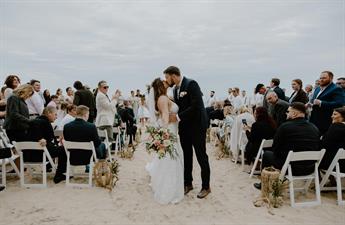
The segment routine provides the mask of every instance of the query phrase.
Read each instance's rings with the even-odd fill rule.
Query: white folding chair
[[[248,140],[246,136],[246,134],[244,130],[242,130],[240,134],[239,141],[239,148],[241,156],[241,162],[242,170],[244,170],[244,162],[245,160],[244,155],[246,143],[248,142]],[[239,154],[237,157],[236,164],[238,161]]]
[[[13,142],[14,145],[20,156],[20,179],[21,187],[27,187],[31,188],[32,187],[43,188],[47,187],[47,178],[46,165],[50,162],[51,166],[54,171],[56,170],[56,166],[51,157],[49,152],[45,146],[41,146],[38,142]],[[31,184],[25,183],[24,170],[25,165],[30,166],[34,166],[41,165],[42,167],[43,175],[42,173],[43,179],[43,180],[42,184]],[[24,161],[23,154],[24,151],[29,151],[27,150],[34,151],[42,151],[42,162],[36,162]],[[48,161],[47,163],[47,159],[48,157]]]
[[[82,187],[87,187],[91,188],[92,186],[92,178],[94,162],[98,162],[94,145],[92,141],[88,142],[79,142],[63,141],[63,144],[66,152],[67,158],[66,179],[66,186],[69,187],[79,187],[84,188]],[[89,179],[88,184],[82,184],[72,183],[70,182],[71,166],[75,165],[71,165],[70,156],[70,152],[76,150],[91,151],[91,155],[90,160],[86,165],[90,165],[88,176]],[[73,173],[74,176],[78,174],[74,173]]]
[[[256,157],[254,163],[253,168],[252,166],[251,171],[249,177],[251,178],[254,174],[256,172],[260,173],[260,169],[259,171],[255,170],[259,161],[261,162],[262,161],[262,157],[264,152],[263,150],[264,148],[268,148],[272,147],[273,143],[273,139],[268,139],[270,140],[263,139],[260,146]]]
[[[115,151],[122,151],[121,135],[122,135],[121,127],[113,127],[113,133],[118,135],[116,135],[115,146]]]
[[[339,160],[345,160],[345,150],[343,149],[339,149],[328,169],[322,180],[320,184],[320,187],[321,191],[333,190],[337,190],[337,204],[340,205],[345,205],[345,201],[343,200],[342,199],[342,188],[343,190],[341,183],[341,178],[345,178],[345,173],[341,173],[340,171],[339,164]],[[330,175],[334,176],[336,180],[336,187],[325,187],[326,182],[327,182]],[[334,170],[335,167],[335,172]]]
[[[284,164],[281,171],[279,179],[283,180],[286,177],[289,181],[290,202],[292,207],[311,206],[320,205],[321,203],[320,187],[318,170],[319,164],[325,153],[325,148],[320,151],[314,151],[296,152],[290,151]],[[291,162],[302,161],[305,160],[310,160],[315,161],[315,168],[313,173],[309,175],[301,176],[293,176],[292,173]],[[315,182],[315,187],[316,201],[301,202],[297,203],[295,201],[294,190],[299,191],[301,190],[307,192],[312,180]],[[294,188],[293,183],[296,180],[308,180],[303,188]],[[286,175],[287,171],[289,173]]]
[[[6,187],[6,182],[7,172],[8,174],[9,170],[7,170],[7,165],[9,165],[9,163],[14,170],[16,174],[20,177],[20,174],[18,169],[14,162],[19,156],[17,155],[12,154],[11,157],[7,158],[2,158],[0,159],[0,163],[2,170],[2,185]],[[1,139],[0,142],[2,141]]]
[[[110,143],[107,132],[108,131],[104,130],[97,129],[99,137],[104,138],[104,143],[108,152],[108,156],[111,162],[113,161],[111,153],[111,149],[112,143]]]

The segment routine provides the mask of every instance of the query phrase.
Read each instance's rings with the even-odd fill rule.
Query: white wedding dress
[[[169,154],[160,160],[156,154],[155,154],[152,162],[146,165],[146,169],[149,173],[151,177],[151,183],[150,185],[153,191],[154,198],[157,202],[161,204],[176,203],[180,202],[184,196],[184,165],[183,152],[178,136],[178,122],[175,123],[169,123],[167,128],[176,135],[178,140],[175,144],[175,148],[177,152],[177,156],[173,159],[172,159]],[[174,102],[169,113],[178,113],[178,107]],[[162,126],[163,124],[162,120],[158,118],[158,125]]]

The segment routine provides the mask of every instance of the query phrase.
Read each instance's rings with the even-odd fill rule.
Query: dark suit
[[[288,154],[291,149],[295,152],[306,151],[316,151],[320,150],[319,147],[320,139],[319,130],[314,125],[303,118],[295,118],[297,119],[290,120],[282,124],[278,129],[274,137],[272,151],[266,151],[264,154],[262,164],[262,168],[268,167],[272,165],[277,169],[281,169],[285,162]],[[314,161],[299,161],[292,163],[292,169],[294,175],[306,175],[312,173],[314,170]]]
[[[97,129],[95,125],[91,123],[87,122],[82,119],[78,118],[75,119],[75,120],[65,125],[63,130],[63,134],[64,138],[67,141],[82,142],[88,142],[93,141],[96,150],[97,158],[105,158],[106,154],[105,147],[100,138],[98,135]],[[79,150],[81,151],[73,151],[71,154],[71,158],[77,158],[79,157],[81,162],[74,162],[71,164],[76,165],[80,164],[82,165],[87,163],[85,162],[89,162],[91,155],[91,153],[85,154],[85,151]],[[72,154],[76,154],[77,156],[73,155],[73,157]]]
[[[325,148],[326,150],[325,154],[320,164],[320,168],[323,169],[327,170],[334,158],[339,149],[340,148],[341,148],[345,149],[345,124],[343,123],[333,123],[329,128],[328,130],[324,135],[321,142],[321,148]],[[341,172],[345,173],[345,160],[340,160],[339,163]]]
[[[75,92],[73,104],[77,106],[82,105],[87,106],[89,109],[89,117],[88,122],[90,122],[92,123],[96,117],[96,109],[95,98],[92,92],[86,89],[80,89]]]
[[[273,90],[277,95],[279,99],[286,101],[285,94],[283,90],[278,86],[273,89]]]
[[[46,116],[42,115],[33,120],[31,124],[30,128],[28,132],[29,140],[36,142],[42,139],[45,139],[47,143],[46,147],[52,158],[58,157],[58,167],[56,173],[61,174],[66,171],[66,154],[64,149],[62,146],[58,146],[58,142],[55,137],[53,129],[51,124]],[[41,161],[42,159],[36,151],[31,152],[25,151],[24,154],[24,159],[26,160],[33,161],[37,160]]]
[[[185,185],[191,185],[193,180],[192,174],[193,164],[193,147],[194,147],[197,159],[201,168],[202,188],[207,189],[209,188],[210,176],[210,170],[207,153],[206,152],[206,130],[208,127],[207,117],[206,112],[202,98],[202,93],[197,82],[193,80],[184,77],[178,92],[177,88],[175,88],[174,93],[174,99],[179,108],[178,116],[180,120],[179,125],[179,134],[181,143],[184,153],[184,166],[185,171],[184,173]]]
[[[15,95],[11,95],[7,100],[6,115],[4,123],[4,127],[6,130],[7,135],[12,143],[12,141],[27,141],[27,130],[28,130],[30,126],[29,111],[27,105],[24,100],[20,98]]]
[[[137,128],[135,125],[135,116],[133,110],[133,109],[126,107],[124,108],[120,108],[118,112],[120,116],[122,121],[126,123],[126,125],[127,131],[126,131],[130,138],[129,140],[129,144],[132,144],[133,140],[134,139],[136,134]]]
[[[278,127],[283,123],[286,121],[286,113],[289,106],[289,104],[287,102],[280,99],[278,99],[278,101],[274,106],[270,106],[272,107],[271,115],[272,117],[276,122]]]
[[[301,102],[305,104],[309,101],[307,94],[301,89],[297,92],[296,96],[294,96],[295,92],[292,93],[288,101],[289,101],[289,103],[297,102]]]
[[[313,103],[315,99],[319,99],[321,102],[321,106],[315,105],[313,105],[311,114],[310,118],[310,122],[314,123],[319,129],[322,135],[323,134],[328,130],[328,129],[331,124],[332,121],[331,116],[333,112],[334,109],[342,106],[345,105],[345,98],[343,90],[339,87],[338,87],[333,83],[331,83],[318,97],[318,95],[320,91],[320,87],[316,88],[312,99],[312,103]]]

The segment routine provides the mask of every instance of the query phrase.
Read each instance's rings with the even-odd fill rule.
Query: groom
[[[193,163],[193,146],[194,148],[198,162],[201,168],[202,188],[197,197],[200,198],[204,198],[211,192],[209,184],[210,180],[210,169],[208,160],[208,156],[206,152],[206,131],[208,122],[207,121],[206,111],[203,103],[201,90],[197,82],[182,76],[179,69],[174,66],[169,66],[164,72],[166,80],[171,88],[175,85],[174,96],[175,103],[179,106],[179,110],[178,114],[170,114],[170,122],[174,122],[179,121],[179,134],[182,147],[184,154],[184,176],[185,194],[186,194],[193,189],[192,183],[193,179],[192,175]]]

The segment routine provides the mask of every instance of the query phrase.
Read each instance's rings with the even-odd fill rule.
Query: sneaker
[[[259,190],[261,190],[261,183],[254,183],[254,187]]]

